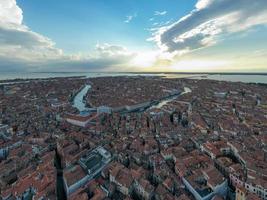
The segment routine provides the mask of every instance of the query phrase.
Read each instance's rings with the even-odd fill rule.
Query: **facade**
[[[234,174],[230,174],[230,180],[233,185],[237,188],[244,188],[245,191],[250,193],[255,194],[261,198],[262,199],[267,200],[267,189],[260,185],[254,185],[247,182],[245,182],[241,180],[236,176]],[[239,191],[241,190],[236,190]]]
[[[131,192],[133,188],[133,181],[132,177],[128,175],[125,169],[122,169],[115,178],[114,183],[116,184],[117,188],[122,194],[126,195],[130,195]]]
[[[130,170],[129,170],[123,166],[122,165],[118,165],[111,170],[109,180],[116,185],[117,190],[121,192],[123,194],[127,196],[128,195],[131,193],[134,187],[134,180],[131,174]]]
[[[152,199],[153,195],[154,187],[149,183],[150,182],[146,180],[141,178],[139,181],[135,181],[134,187],[134,191],[145,200],[149,200]]]
[[[66,121],[71,124],[82,127],[87,127],[97,116],[96,114],[90,115],[91,114],[85,115],[75,115],[67,114],[67,116],[65,118]]]
[[[244,188],[241,187],[237,187],[236,190],[236,196],[235,200],[261,200],[261,198],[260,198],[255,194],[247,192]]]

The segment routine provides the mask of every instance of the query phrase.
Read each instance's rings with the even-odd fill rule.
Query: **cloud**
[[[127,48],[121,46],[115,45],[111,45],[107,43],[105,43],[101,45],[99,44],[96,45],[96,49],[99,55],[102,56],[110,57],[115,56],[131,56],[134,54],[128,50],[127,49]]]
[[[104,44],[97,44],[95,50],[87,54],[83,54],[63,55],[51,58],[50,56],[45,59],[36,61],[32,60],[28,60],[18,57],[13,57],[11,52],[11,56],[0,56],[1,63],[0,64],[0,71],[38,71],[47,72],[54,71],[52,72],[71,71],[101,71],[110,70],[114,71],[119,69],[122,71],[126,70],[129,62],[134,59],[137,54],[128,50],[124,47],[120,46],[112,45],[106,43]]]
[[[0,73],[3,72],[20,71],[25,71],[26,68],[31,68],[29,67],[27,62],[24,61],[26,60],[21,60],[17,58],[14,58],[3,56],[0,55]]]
[[[23,24],[23,13],[21,9],[17,5],[15,0],[0,0],[0,56],[8,58],[11,55],[19,60],[21,59],[30,60],[38,60],[43,59],[48,57],[53,58],[62,55],[62,50],[56,48],[54,42],[48,38],[42,35],[30,30],[27,26]]]
[[[155,11],[154,14],[156,16],[162,16],[167,14],[167,11]]]
[[[255,1],[247,0],[199,0],[195,6],[195,8],[190,13],[171,25],[161,27],[154,34],[152,40],[155,41],[162,50],[170,52],[188,52],[210,46],[214,45],[220,40],[222,40],[230,34],[245,31],[257,25],[267,24],[267,5],[266,0],[259,0]]]
[[[137,17],[137,13],[133,14],[135,15],[130,15],[126,16],[126,20],[123,22],[127,23],[130,23],[133,19]]]
[[[135,53],[131,52],[125,48],[121,46],[106,44],[98,44],[92,52],[85,54],[79,54],[67,55],[60,49],[56,47],[55,43],[51,39],[33,31],[23,23],[23,13],[20,7],[17,5],[15,0],[0,0],[0,71],[78,71],[97,70],[99,71],[107,69],[113,69],[114,67],[121,68],[127,65],[131,59],[135,58]],[[136,13],[133,17],[137,17]]]
[[[98,71],[122,71],[127,70],[128,65],[131,60],[135,58],[137,54],[128,50],[124,47],[116,45],[111,45],[107,43],[102,44],[97,44],[94,51],[87,54],[76,54],[69,56],[65,56],[64,59],[60,58],[61,59],[56,59],[46,62],[42,66],[41,64],[40,70],[45,71],[85,71],[89,70]],[[53,68],[54,65],[57,68]]]
[[[14,0],[0,0],[0,22],[1,24],[6,23],[17,24],[21,24],[22,22],[23,17],[22,14],[22,10],[16,5],[16,1]]]
[[[135,16],[130,15],[128,16],[126,16],[126,20],[123,22],[127,23],[131,22],[134,17]]]

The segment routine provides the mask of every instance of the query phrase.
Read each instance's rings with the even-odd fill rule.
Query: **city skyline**
[[[238,0],[234,1],[226,0],[189,0],[165,1],[161,0],[135,1],[112,0],[107,2],[103,0],[81,1],[56,1],[49,0],[44,3],[40,1],[0,0],[0,72],[7,71],[15,72],[19,71],[36,72],[56,71],[60,72],[67,71],[71,72],[76,71],[143,72],[267,72],[267,42],[266,38],[267,28],[267,5],[265,0],[250,1],[246,0]]]

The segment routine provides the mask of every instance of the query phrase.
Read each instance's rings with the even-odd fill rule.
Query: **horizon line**
[[[163,72],[165,71],[159,72],[150,72],[152,71],[144,72],[141,71],[137,72],[131,71],[127,72],[121,71],[116,72],[108,71],[72,71],[74,72],[68,71],[39,71],[41,72],[35,71],[29,72],[25,71],[21,71],[11,72],[6,71],[6,73],[22,73],[20,72],[27,73],[70,73],[68,74],[75,73],[98,73],[117,74],[157,74],[191,74],[210,75],[214,75],[218,74],[218,75],[222,74],[227,75],[267,75],[267,72],[227,72]]]

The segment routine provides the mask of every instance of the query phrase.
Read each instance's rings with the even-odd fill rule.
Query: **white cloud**
[[[156,16],[162,16],[167,14],[167,11],[155,11],[154,14]]]
[[[267,24],[267,4],[266,0],[218,0],[199,0],[196,5],[195,9],[190,12],[190,13],[171,25],[161,27],[153,36],[153,40],[157,42],[158,46],[163,50],[171,52],[187,52],[213,45],[219,40],[230,34],[247,30],[256,25]]]
[[[84,71],[88,70],[101,71],[117,71],[121,70],[122,71],[126,70],[130,61],[135,58],[136,54],[128,50],[124,47],[115,45],[111,45],[106,43],[104,44],[97,44],[94,51],[87,54],[77,54],[66,56],[62,59],[53,60],[45,64],[41,69],[48,71],[54,66],[57,68],[52,71]]]
[[[127,23],[130,23],[133,19],[137,17],[137,13],[133,14],[135,15],[130,15],[126,16],[126,20],[123,22]]]
[[[130,56],[130,57],[134,55],[135,54],[131,52],[126,48],[121,46],[115,45],[111,45],[107,43],[105,43],[101,45],[99,44],[96,45],[96,49],[98,53],[102,56],[110,57],[115,56]]]
[[[123,22],[127,23],[131,22],[134,17],[135,16],[130,15],[128,16],[126,16],[126,20]]]
[[[81,55],[82,54],[67,55],[61,49],[57,48],[52,40],[40,34],[33,31],[23,23],[23,13],[20,7],[17,5],[15,0],[0,0],[0,71],[28,70],[33,71],[61,71],[98,70],[103,70],[103,69],[117,66],[125,66],[135,55],[135,54],[120,46],[105,44],[101,45],[97,45],[95,50],[89,53]],[[133,17],[137,17],[136,13]]]
[[[197,2],[195,7],[198,9],[202,9],[206,7],[212,3],[212,0],[198,0],[198,2]]]
[[[15,0],[0,0],[0,56],[8,58],[12,55],[12,57],[16,57],[18,59],[31,60],[33,61],[43,59],[47,59],[47,57],[54,58],[62,55],[62,51],[56,48],[54,42],[48,38],[42,35],[32,31],[25,25],[23,23],[23,13],[17,4]]]
[[[21,24],[22,22],[23,17],[22,14],[22,10],[16,5],[16,1],[14,0],[0,0],[0,24],[10,23],[15,24]]]

